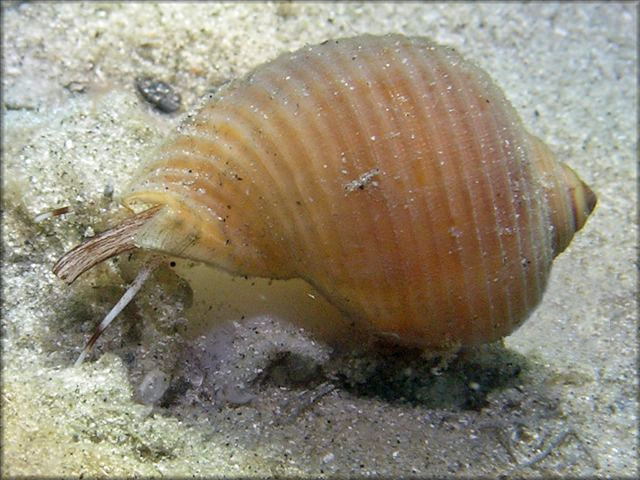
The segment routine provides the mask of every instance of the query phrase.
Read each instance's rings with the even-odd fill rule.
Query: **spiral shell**
[[[563,251],[595,206],[596,197],[569,167],[556,161],[546,146],[524,130],[517,113],[485,72],[461,58],[454,50],[436,45],[428,39],[369,35],[329,41],[278,57],[224,88],[204,104],[141,170],[122,200],[130,206],[138,202],[163,206],[132,238],[137,247],[202,261],[241,275],[306,279],[354,321],[399,342],[424,346],[469,345],[492,341],[509,334],[522,323],[543,297],[553,258]]]

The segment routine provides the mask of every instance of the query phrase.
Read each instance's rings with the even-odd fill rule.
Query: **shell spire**
[[[564,163],[558,162],[549,148],[537,137],[530,135],[532,150],[532,162],[537,169],[540,181],[544,188],[544,195],[547,200],[553,231],[553,241],[552,246],[555,257],[566,249],[575,233],[583,227],[588,217],[596,206],[597,198],[595,194],[577,175],[574,170]]]

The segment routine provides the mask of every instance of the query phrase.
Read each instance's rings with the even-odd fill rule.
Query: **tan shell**
[[[461,58],[454,50],[436,45],[424,38],[364,36],[327,42],[278,57],[218,93],[165,144],[139,174],[123,198],[126,205],[138,202],[165,206],[132,238],[136,246],[210,263],[239,274],[277,278],[301,277],[312,284],[332,302],[356,321],[399,342],[424,346],[469,345],[500,339],[518,327],[542,299],[553,258],[563,251],[595,206],[596,196],[567,166],[557,162],[544,144],[526,132],[514,109],[486,73]]]

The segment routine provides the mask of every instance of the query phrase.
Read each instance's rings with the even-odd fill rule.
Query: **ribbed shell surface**
[[[518,326],[541,299],[554,255],[550,209],[532,159],[531,141],[512,107],[485,73],[462,59],[456,52],[423,39],[389,35],[331,41],[281,56],[217,93],[144,168],[128,192],[125,202],[136,200],[167,205],[164,214],[140,241],[145,246],[215,264],[237,273],[278,278],[303,277],[353,318],[405,343],[439,346],[452,343],[475,344],[501,338]]]

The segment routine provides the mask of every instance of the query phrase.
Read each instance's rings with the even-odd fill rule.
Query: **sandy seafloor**
[[[69,3],[3,2],[2,223],[2,476],[207,476],[404,475],[637,476],[637,323],[636,202],[637,10],[634,4],[357,4]],[[166,269],[159,272],[101,340],[82,368],[71,367],[85,339],[131,281],[135,265],[125,259],[100,266],[69,287],[52,275],[51,266],[64,251],[110,224],[116,214],[118,194],[142,159],[208,91],[282,52],[327,39],[365,32],[425,35],[453,47],[488,71],[512,102],[529,130],[539,136],[597,192],[600,201],[589,222],[555,263],[545,299],[528,321],[502,344],[441,363],[439,368],[409,355],[340,356],[321,340],[278,320],[282,305],[241,321],[187,335],[194,314],[188,310],[196,288]],[[182,111],[171,115],[156,112],[134,91],[134,77],[144,74],[169,81],[182,95]],[[242,307],[225,304],[244,283],[222,278],[212,309],[238,321]],[[72,212],[37,224],[37,214],[67,204]]]

